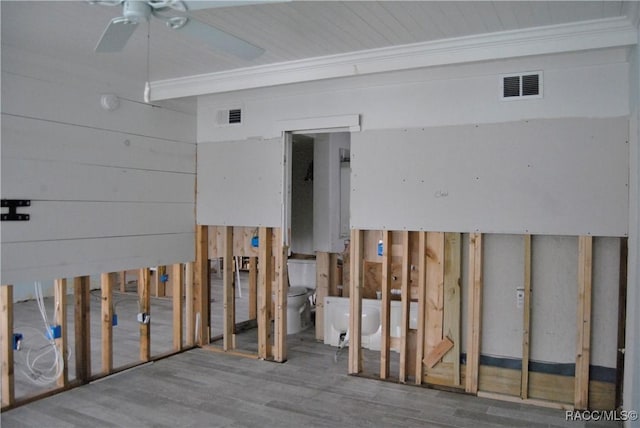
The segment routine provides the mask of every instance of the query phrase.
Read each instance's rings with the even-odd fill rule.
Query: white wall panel
[[[182,144],[164,139],[147,137],[118,131],[113,131],[2,114],[2,159],[44,160],[51,161],[70,162],[89,165],[108,166],[170,172],[195,173],[195,144],[191,143]]]
[[[577,280],[578,252],[578,237],[534,236],[532,240],[532,287],[531,332],[530,345],[531,359],[535,361],[559,363],[575,363],[575,359],[577,335],[577,312],[578,290]]]
[[[155,266],[192,261],[195,257],[194,233],[162,234],[161,235],[139,236],[111,237],[92,239],[77,239],[36,242],[11,243],[2,245],[2,283],[10,284],[54,278],[62,278],[134,269],[146,266]],[[32,282],[28,282],[27,286],[32,287]]]
[[[101,109],[100,102],[101,93],[75,89],[72,81],[64,84],[36,79],[10,73],[2,73],[2,112],[8,114],[101,129],[121,131],[132,134],[161,138],[174,141],[193,142],[195,130],[193,117],[183,113],[156,107],[135,101],[129,101],[125,94],[120,100],[120,107],[112,112]]]
[[[568,119],[527,121],[498,124],[363,132],[352,135],[352,190],[351,213],[352,227],[364,229],[397,229],[441,231],[476,231],[492,233],[623,236],[628,233],[628,118],[607,119]]]
[[[78,201],[118,201],[171,202],[194,203],[194,174],[190,174],[90,165],[45,161],[19,160],[2,158],[2,193],[4,198],[41,200]]]
[[[204,144],[199,144],[197,148],[197,180],[198,184],[197,205],[197,223],[204,225],[223,225],[280,227],[282,211],[283,171],[283,143],[281,138],[267,140],[252,139],[251,140]]]
[[[494,234],[484,234],[483,239],[483,297],[481,354],[501,357],[522,358],[523,308],[517,308],[516,289],[524,286],[524,241],[523,236]]]
[[[114,236],[126,236],[174,233],[190,233],[194,232],[193,203],[163,203],[66,201],[33,201],[31,206],[17,211],[29,213],[31,219],[27,222],[4,222],[1,232],[3,245],[7,243],[96,238]]]
[[[362,130],[432,127],[451,125],[495,123],[533,119],[584,117],[615,117],[629,115],[629,73],[625,49],[607,49],[577,53],[528,57],[459,65],[428,68],[345,78],[204,96],[198,98],[198,142],[241,140],[257,136],[268,138],[280,135],[283,125],[298,119],[360,114]],[[543,72],[544,98],[506,102],[501,100],[501,74],[529,71],[538,70]],[[239,105],[243,107],[243,122],[242,126],[222,127],[214,125],[218,110]]]
[[[37,281],[189,261],[194,259],[195,191],[195,116],[185,112],[139,102],[130,94],[131,88],[141,84],[98,70],[93,74],[90,66],[75,70],[72,65],[40,57],[34,62],[21,60],[16,52],[6,57],[3,53],[1,192],[3,198],[30,199],[33,205],[18,211],[31,214],[29,222],[2,222],[1,282],[15,284],[20,295],[22,286]],[[113,111],[102,110],[99,96],[105,92],[116,93],[120,98],[120,107]]]

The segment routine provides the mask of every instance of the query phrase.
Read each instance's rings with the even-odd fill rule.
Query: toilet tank
[[[312,289],[316,289],[316,260],[310,259],[288,259],[287,264],[288,270],[289,282],[291,287],[300,286]]]

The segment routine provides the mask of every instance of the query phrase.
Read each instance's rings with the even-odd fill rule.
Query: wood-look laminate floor
[[[315,341],[313,328],[288,337],[288,361],[282,364],[212,352],[206,349],[196,349],[116,374],[87,385],[4,412],[0,415],[1,427],[31,427],[46,428],[69,427],[388,427],[546,427],[621,426],[615,423],[591,423],[566,421],[564,411],[491,400],[465,395],[347,375],[347,348],[336,354],[336,348]],[[118,309],[120,321],[117,338],[115,365],[138,361],[137,324],[130,322],[137,308],[135,300],[121,294]],[[152,350],[159,353],[171,349],[171,303],[169,299],[155,299],[152,304]],[[213,336],[221,327],[221,284],[216,275],[212,275],[212,312]],[[255,352],[257,339],[256,329],[238,335],[238,348]],[[100,368],[99,329],[92,315],[94,372]],[[379,365],[379,353],[363,350],[365,370],[373,374]],[[247,282],[242,281],[243,297],[237,300],[238,322],[246,318]],[[24,307],[17,319],[24,326],[31,322],[33,308]],[[16,373],[16,388],[23,394],[34,390]],[[397,372],[397,355],[392,352],[392,374]],[[99,314],[99,300],[92,305],[94,315]]]
[[[216,353],[203,349],[196,349],[136,368],[66,392],[2,413],[2,427],[324,427],[552,427],[619,426],[614,424],[589,424],[565,421],[565,412],[479,398],[465,395],[347,375],[347,352],[335,357],[335,348],[316,342],[311,329],[299,334],[289,336],[289,360],[282,364]]]

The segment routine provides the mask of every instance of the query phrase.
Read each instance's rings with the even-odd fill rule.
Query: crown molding
[[[547,54],[632,45],[638,44],[638,30],[626,16],[596,20],[469,36],[374,49],[225,71],[150,82],[151,101],[226,92],[280,85],[419,68]]]

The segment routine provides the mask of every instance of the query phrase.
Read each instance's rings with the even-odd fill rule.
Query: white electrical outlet
[[[524,306],[525,293],[524,288],[517,288],[516,291],[516,305],[518,309],[522,309]]]

